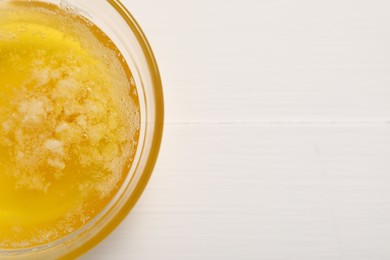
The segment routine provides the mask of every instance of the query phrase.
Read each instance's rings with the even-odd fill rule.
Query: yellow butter
[[[134,156],[139,133],[139,104],[131,72],[119,51],[109,38],[97,27],[80,16],[58,7],[33,1],[16,1],[0,4],[0,248],[9,249],[28,247],[52,242],[77,230],[94,217],[113,197],[122,183]]]

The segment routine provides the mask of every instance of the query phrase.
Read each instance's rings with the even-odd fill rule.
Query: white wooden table
[[[390,0],[195,0],[126,0],[126,4],[138,20],[148,37],[155,52],[163,78],[166,106],[166,123],[163,143],[158,163],[148,187],[134,210],[112,235],[81,259],[181,260],[210,259],[313,260],[390,260]]]

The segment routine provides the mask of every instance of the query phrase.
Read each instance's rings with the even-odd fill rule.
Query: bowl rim
[[[163,132],[164,120],[164,102],[162,85],[162,81],[156,59],[148,40],[140,26],[134,17],[120,0],[106,0],[121,16],[134,34],[141,47],[148,65],[153,87],[155,116],[154,120],[153,133],[151,140],[151,147],[149,151],[146,165],[133,192],[122,208],[118,212],[101,230],[85,243],[71,251],[67,252],[58,259],[74,259],[84,254],[97,245],[109,235],[124,219],[136,204],[143,192],[150,178],[156,163],[158,155],[160,150]]]

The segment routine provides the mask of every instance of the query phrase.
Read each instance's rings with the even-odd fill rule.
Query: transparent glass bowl
[[[141,113],[141,124],[140,137],[135,159],[126,180],[112,201],[97,216],[81,229],[59,240],[46,245],[20,250],[0,250],[0,260],[5,259],[74,259],[87,251],[104,239],[125,217],[135,204],[142,193],[150,177],[158,155],[162,136],[164,109],[162,87],[159,71],[153,53],[147,40],[141,29],[133,17],[120,1],[116,0],[39,0],[41,1],[63,6],[73,10],[86,17],[106,33],[121,51],[131,69],[135,80],[140,101]],[[14,0],[0,0],[5,2]]]

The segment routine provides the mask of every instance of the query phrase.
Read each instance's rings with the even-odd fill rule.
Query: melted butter
[[[139,133],[139,104],[131,73],[118,50],[112,42],[99,28],[77,15],[52,5],[32,1],[0,3],[0,248],[11,249],[35,246],[55,241],[77,230],[95,216],[112,198],[122,184],[134,155]]]

